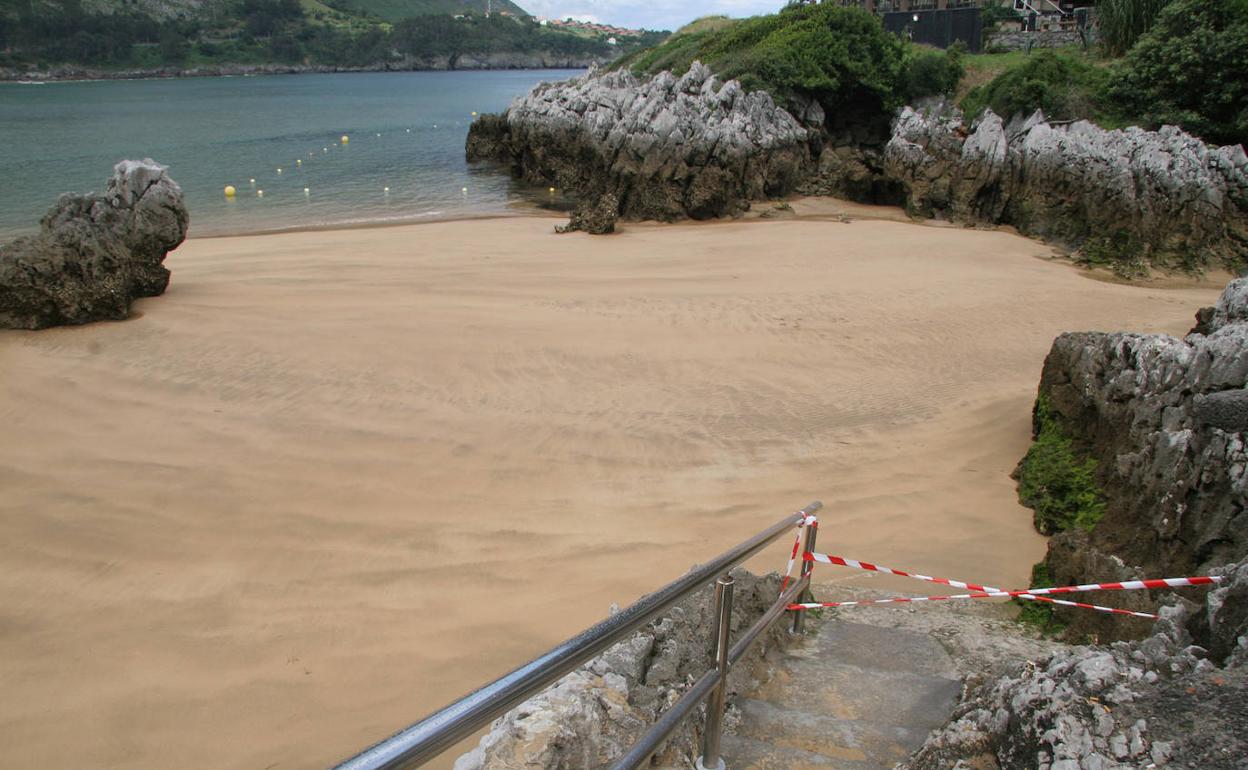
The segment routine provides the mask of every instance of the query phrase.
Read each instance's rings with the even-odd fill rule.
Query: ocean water
[[[317,226],[443,218],[508,211],[524,196],[498,169],[470,168],[464,158],[464,142],[473,112],[498,111],[538,82],[575,76],[579,71],[525,71],[376,73],[53,83],[34,85],[0,83],[0,238],[37,231],[39,219],[62,192],[101,191],[115,161],[148,157],[168,166],[170,174],[183,188],[190,213],[192,237]],[[222,194],[226,184],[237,188],[233,200]]]

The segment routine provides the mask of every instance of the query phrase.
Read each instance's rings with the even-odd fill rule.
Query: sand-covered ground
[[[953,577],[1021,587],[1044,548],[1007,475],[1028,445],[1030,407],[1044,355],[1057,332],[1079,329],[1185,332],[1197,307],[1216,299],[1217,286],[1128,286],[1090,279],[1034,242],[1012,235],[882,220],[750,222],[628,227],[616,237],[554,236],[549,218],[525,218],[190,241],[170,257],[172,288],[128,322],[0,335],[0,768],[315,768],[330,764],[522,661],[814,498],[827,504],[819,543],[830,552]],[[753,562],[759,570],[783,567],[785,542]]]

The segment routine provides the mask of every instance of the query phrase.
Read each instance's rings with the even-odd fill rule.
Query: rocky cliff
[[[169,282],[169,271],[162,265],[166,255],[185,239],[189,218],[180,187],[167,175],[165,167],[148,160],[118,162],[104,194],[64,194],[42,219],[40,233],[0,245],[0,328],[29,329],[128,317],[133,299],[161,295]]]
[[[564,82],[543,84],[513,102],[502,115],[485,115],[471,126],[466,145],[469,161],[492,160],[502,162],[528,182],[559,187],[590,207],[605,195],[614,195],[619,216],[667,221],[685,217],[700,219],[740,213],[756,199],[787,194],[795,188],[810,158],[807,129],[763,92],[746,93],[736,81],[719,82],[704,65],[696,63],[680,78],[666,71],[644,82],[627,71],[595,73]]]
[[[1230,283],[1215,307],[1201,313],[1201,325],[1184,338],[1130,333],[1067,333],[1056,339],[1045,361],[1038,393],[1049,417],[1071,442],[1076,454],[1096,460],[1096,480],[1105,494],[1105,514],[1087,533],[1077,527],[1053,537],[1045,563],[1056,584],[1198,574],[1214,566],[1248,557],[1248,518],[1246,494],[1248,459],[1244,438],[1248,420],[1248,278]],[[1124,627],[1116,621],[1084,615],[1072,616],[1078,632],[1112,638]],[[1144,607],[1148,598],[1116,597]]]
[[[1104,647],[1069,647],[1025,663],[1004,675],[967,690],[949,723],[931,734],[922,748],[900,767],[904,770],[946,770],[953,768],[988,770],[1107,770],[1166,768],[1198,770],[1242,770],[1248,751],[1248,704],[1244,697],[1248,679],[1248,562],[1214,571],[1227,577],[1228,582],[1194,601],[1172,597],[1148,639]]]
[[[1216,264],[1238,267],[1248,264],[1248,157],[1241,146],[1212,147],[1170,125],[1156,132],[1133,128],[1109,131],[1082,120],[1069,125],[1050,125],[1040,113],[1007,124],[989,110],[968,128],[958,110],[939,104],[926,109],[905,108],[898,117],[885,152],[885,173],[904,187],[907,207],[916,216],[943,218],[973,224],[1011,224],[1027,235],[1037,236],[1119,266],[1150,263],[1191,269]]]
[[[710,667],[712,626],[711,594],[709,588],[676,605],[661,617],[497,720],[475,749],[456,760],[455,770],[577,770],[604,767],[627,751],[668,707],[677,701],[686,689]],[[780,580],[775,574],[759,578],[742,570],[734,570],[733,639],[756,621],[779,596]],[[658,765],[689,768],[699,753],[702,719],[694,715],[672,736],[656,757]],[[788,640],[780,622],[756,643],[729,675],[730,693],[750,684],[753,666],[767,650]]]

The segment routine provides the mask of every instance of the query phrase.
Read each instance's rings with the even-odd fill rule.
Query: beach
[[[845,207],[849,222],[817,203],[798,203],[796,220],[624,225],[616,236],[554,235],[555,218],[535,216],[187,241],[166,260],[174,278],[165,296],[138,302],[132,320],[0,336],[0,690],[0,767],[316,768],[338,761],[520,663],[814,499],[822,500],[820,550],[928,574],[1022,589],[1045,548],[1008,475],[1030,444],[1030,411],[1044,356],[1057,333],[1078,330],[1184,333],[1224,281],[1127,284],[1098,278],[1054,257],[1052,247],[1006,232],[910,223],[897,211]],[[752,560],[755,571],[783,570],[790,539]],[[821,567],[819,581],[881,582]]]

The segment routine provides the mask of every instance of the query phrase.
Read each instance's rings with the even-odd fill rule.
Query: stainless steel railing
[[[728,670],[745,653],[752,642],[783,614],[787,605],[798,600],[809,585],[809,570],[731,647],[727,650],[732,578],[727,573],[822,507],[821,503],[813,502],[681,577],[532,660],[338,765],[335,770],[396,770],[419,767],[661,614],[675,603],[716,579],[716,664],[678,702],[665,712],[647,734],[613,767],[617,770],[630,770],[640,765],[706,696],[717,690],[711,709],[717,711],[713,743],[702,747],[707,770],[721,766],[718,755],[718,720],[721,716]]]

